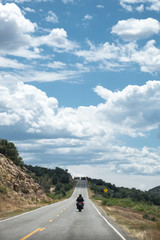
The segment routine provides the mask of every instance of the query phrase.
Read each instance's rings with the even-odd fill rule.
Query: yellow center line
[[[19,240],[24,240],[28,238],[37,232],[41,230],[41,228],[39,228],[37,229],[24,237]]]
[[[49,222],[53,222],[53,220],[49,220]]]
[[[56,216],[59,217],[59,215]]]
[[[41,231],[45,230],[45,228],[43,228],[39,231]]]
[[[63,210],[60,212],[63,213]]]

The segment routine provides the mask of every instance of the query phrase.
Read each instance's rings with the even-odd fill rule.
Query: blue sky
[[[160,83],[159,79],[160,65],[160,46],[159,42],[160,30],[160,5],[159,0],[65,0],[26,0],[6,1],[0,0],[0,132],[1,137],[14,142],[26,164],[38,165],[53,168],[57,166],[68,169],[73,176],[89,176],[95,178],[101,178],[118,186],[135,187],[145,190],[159,185],[160,179]]]

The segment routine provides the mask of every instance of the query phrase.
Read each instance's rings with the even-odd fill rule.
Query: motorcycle
[[[77,208],[79,211],[80,213],[83,208],[83,202],[77,202]]]

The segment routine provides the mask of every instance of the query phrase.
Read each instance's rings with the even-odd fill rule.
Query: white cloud
[[[75,52],[76,55],[80,57],[84,57],[87,61],[95,62],[100,61],[104,59],[115,59],[117,56],[119,52],[119,47],[114,44],[111,44],[111,45],[107,42],[102,45],[102,44],[97,47],[92,44],[90,46],[90,50],[80,50]]]
[[[144,5],[142,4],[135,9],[139,12],[143,12],[144,10]]]
[[[140,8],[141,8],[141,7],[143,3],[143,7],[147,10],[156,11],[160,11],[160,4],[159,0],[120,0],[120,3],[122,7],[128,11],[133,11],[133,9],[137,10],[138,12]]]
[[[132,18],[134,19],[123,20],[119,21],[117,25],[113,26],[112,30],[113,31],[111,32],[116,34],[124,40],[127,41],[132,41],[147,38],[153,35],[154,34],[158,34],[160,30],[160,23],[156,20],[152,18],[142,19],[136,19]]]
[[[160,4],[159,0],[155,0],[153,1],[151,0],[151,4],[147,7],[146,8],[147,10],[156,11],[160,11]]]
[[[48,15],[45,19],[47,22],[58,23],[58,18],[54,12],[50,11],[49,10]]]
[[[100,8],[104,8],[104,6],[102,5],[98,5],[95,7]]]
[[[94,17],[92,16],[87,14],[87,15],[84,16],[83,20],[90,20]]]
[[[108,102],[104,105],[100,105],[97,110],[99,116],[106,116],[103,118],[116,126],[121,126],[119,131],[120,131],[128,135],[129,133],[133,136],[139,135],[143,135],[147,131],[157,128],[160,122],[159,113],[160,115],[160,110],[159,105],[160,95],[158,92],[160,88],[160,83],[157,81],[149,81],[143,86],[127,86],[123,91],[113,92],[107,90],[99,86],[95,88],[95,92],[106,100]],[[147,106],[147,108],[144,107]]]
[[[61,1],[65,4],[69,3],[73,3],[75,1],[73,0],[63,0]]]
[[[103,70],[116,71],[120,70],[124,70],[131,64],[139,64],[141,72],[158,73],[160,70],[160,49],[156,47],[156,42],[153,40],[147,42],[145,46],[141,48],[139,48],[137,43],[133,42],[132,42],[125,44],[111,44],[107,42],[98,46],[96,46],[89,42],[90,46],[90,50],[79,50],[75,51],[75,54],[80,57],[83,57],[87,62],[91,63],[98,63],[95,68],[99,68]]]
[[[38,39],[37,45],[42,45],[44,44],[53,47],[55,51],[69,51],[74,49],[78,47],[78,44],[74,42],[68,40],[67,37],[67,32],[62,28],[56,28],[51,31],[49,35],[43,36]]]
[[[50,82],[64,80],[68,80],[79,77],[80,73],[84,72],[81,70],[66,70],[59,68],[59,72],[58,70],[52,71],[39,71],[33,70],[32,66],[28,66],[30,65],[26,66],[28,69],[24,71],[22,70],[18,72],[11,72],[13,73],[3,71],[3,72],[1,71],[0,75],[0,79],[1,79],[5,78],[7,82],[10,81],[17,81],[15,80],[26,82]],[[52,65],[51,66],[52,68]]]
[[[132,12],[133,9],[131,5],[125,4],[122,0],[120,3],[122,7],[126,10],[130,12]]]
[[[47,66],[54,69],[62,69],[66,67],[66,64],[62,62],[56,61],[52,62],[54,63],[48,63]]]
[[[44,45],[53,47],[53,50],[62,52],[67,51],[73,50],[73,49],[78,47],[78,44],[67,39],[67,32],[63,29],[52,29],[48,35],[36,36],[32,35],[36,33],[37,27],[36,23],[33,23],[29,20],[24,17],[20,9],[16,4],[12,3],[4,5],[0,4],[0,37],[1,35],[0,42],[0,51],[3,55],[8,54],[8,51],[10,51],[10,55],[18,56],[30,59],[35,58],[42,58],[45,56],[41,56],[42,49]],[[46,19],[53,22],[53,17],[55,22],[59,21],[54,14],[54,13],[50,11],[50,18]],[[41,49],[38,47],[42,46]]]
[[[23,65],[25,64],[20,63],[16,60],[8,59],[9,58],[0,57],[0,67],[7,68],[23,69],[24,69],[28,66]]]
[[[0,42],[0,49],[3,50],[14,50],[18,48],[23,46],[27,46],[31,44],[31,40],[30,33],[34,32],[35,30],[36,24],[35,24],[31,22],[22,15],[21,11],[17,5],[13,3],[4,5],[3,6],[0,2],[0,37],[1,35]]]
[[[148,42],[147,43],[144,47],[144,48],[138,51],[133,52],[132,57],[131,55],[131,60],[139,64],[142,72],[144,72],[155,73],[160,71],[160,49],[155,46],[155,42],[156,41],[152,40]],[[151,60],[152,58],[152,62]]]
[[[34,13],[35,11],[35,10],[28,7],[24,8],[23,8],[25,12],[29,12],[32,13],[30,12]]]
[[[55,155],[58,161],[65,165],[72,165],[75,163],[87,164],[88,163],[93,164],[106,165],[110,171],[120,174],[126,173],[131,174],[155,175],[160,173],[159,163],[160,159],[159,155],[160,149],[148,148],[144,146],[142,149],[138,149],[124,146],[122,143],[118,144],[116,140],[118,136],[124,135],[136,138],[145,136],[146,133],[158,128],[160,124],[160,109],[159,105],[160,99],[160,81],[150,81],[142,86],[128,86],[121,91],[113,92],[100,86],[95,87],[95,92],[106,101],[96,106],[72,108],[58,108],[58,103],[55,98],[47,97],[45,93],[35,87],[25,84],[19,82],[13,86],[7,85],[5,81],[0,88],[0,115],[3,120],[0,124],[5,130],[5,126],[11,127],[10,134],[16,129],[16,133],[20,133],[24,136],[31,133],[29,142],[22,146],[23,152],[25,148],[28,153],[34,149],[37,159],[37,150],[41,149],[39,153],[40,159],[48,157],[45,163],[49,165]],[[34,140],[34,136],[43,136],[44,139],[38,140]]]
[[[0,96],[1,115],[5,115],[6,123],[2,122],[0,124],[1,126],[6,125],[10,123],[13,125],[13,122],[16,126],[18,124],[22,125],[23,121],[23,125],[24,131],[32,133],[37,132],[41,132],[41,128],[43,128],[45,124],[46,125],[50,125],[49,122],[54,115],[54,112],[57,107],[57,100],[54,98],[48,98],[45,93],[35,87],[18,82],[14,89],[5,87],[0,87],[1,97]],[[14,122],[13,120],[13,115],[14,117]],[[6,113],[5,111],[6,108]]]

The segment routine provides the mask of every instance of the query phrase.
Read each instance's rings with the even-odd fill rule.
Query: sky
[[[102,179],[118,186],[147,190],[160,185],[160,0],[33,0],[20,0],[10,1],[0,0],[0,138],[14,142],[25,164],[31,164],[51,168],[60,167],[68,170],[74,176],[85,176]]]

